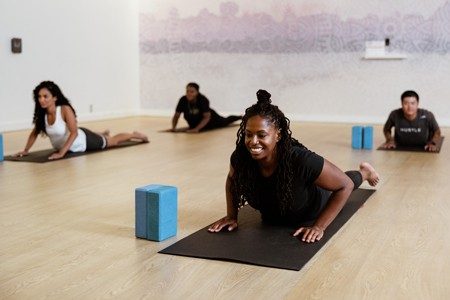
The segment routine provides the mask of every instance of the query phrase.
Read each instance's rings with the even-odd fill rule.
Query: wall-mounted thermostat
[[[12,53],[21,53],[22,51],[22,39],[20,38],[12,38],[11,41],[11,49]]]

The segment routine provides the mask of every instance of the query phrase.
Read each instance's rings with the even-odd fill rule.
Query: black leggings
[[[223,117],[217,114],[215,111],[211,110],[211,118],[207,125],[201,130],[208,130],[212,129],[225,127],[236,121],[240,120],[243,118],[240,116],[236,116],[232,115],[227,117]]]
[[[107,146],[107,142],[105,137],[94,132],[86,128],[80,127],[81,130],[85,132],[86,138],[86,151],[93,151],[102,150],[106,148]]]
[[[316,199],[312,207],[306,211],[302,211],[299,215],[295,212],[288,212],[286,216],[282,216],[278,215],[274,216],[262,215],[263,221],[274,224],[283,224],[293,226],[297,226],[300,224],[304,224],[315,221],[328,202],[332,192],[319,187],[317,187],[318,194]],[[354,184],[354,190],[358,188],[362,184],[363,180],[362,175],[359,171],[354,170],[345,172],[345,174],[351,179]]]
[[[363,180],[362,176],[360,172],[355,170],[350,170],[352,171],[346,171],[345,174],[351,179],[354,184],[354,188],[353,190],[357,189],[362,184]]]
[[[353,190],[356,190],[362,184],[363,180],[362,175],[359,171],[353,170],[349,171],[346,171],[345,174],[351,179],[354,184],[354,186]],[[327,203],[332,192],[321,188],[319,187],[320,193],[321,191],[320,207],[319,212],[321,212]],[[318,217],[315,214],[314,218]]]

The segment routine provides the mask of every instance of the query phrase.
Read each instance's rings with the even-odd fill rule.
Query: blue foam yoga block
[[[363,127],[361,126],[353,126],[352,129],[352,148],[357,149],[361,149],[363,145]]]
[[[157,241],[161,241],[176,235],[177,231],[177,187],[153,184],[148,186],[140,187],[135,189],[135,233],[136,237]]]
[[[3,137],[1,133],[0,136],[0,161],[3,161],[4,160],[3,147]]]
[[[373,126],[365,126],[363,130],[363,148],[366,149],[372,149],[373,147]]]

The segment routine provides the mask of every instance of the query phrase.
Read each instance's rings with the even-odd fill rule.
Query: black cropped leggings
[[[352,171],[346,171],[345,174],[351,179],[354,184],[354,186],[353,190],[356,190],[362,184],[363,180],[362,175],[360,172],[355,170],[350,170]],[[319,212],[323,210],[323,209],[327,203],[332,192],[321,188],[319,188],[321,192],[321,194],[320,207]],[[318,216],[316,215],[313,217],[315,218]],[[312,217],[311,215],[308,217]]]
[[[211,110],[211,118],[207,125],[201,130],[208,130],[212,129],[225,127],[236,121],[240,120],[243,118],[240,116],[236,116],[232,115],[227,117],[223,117],[217,114],[215,111]]]
[[[278,224],[284,224],[288,225],[297,226],[305,222],[311,222],[316,219],[320,214],[328,202],[332,192],[319,187],[317,187],[318,191],[317,198],[313,208],[307,211],[303,211],[300,213],[294,212],[290,213],[288,212],[286,216],[276,215],[262,215],[262,220],[269,223]],[[344,173],[353,181],[354,185],[354,190],[358,188],[362,184],[363,180],[362,175],[359,171],[352,170]]]
[[[361,173],[358,171],[352,170],[350,171],[346,171],[345,174],[351,179],[354,184],[354,190],[358,188],[362,184],[363,180]]]

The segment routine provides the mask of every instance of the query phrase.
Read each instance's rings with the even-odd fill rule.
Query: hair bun
[[[260,90],[262,89],[258,90],[256,94],[257,96],[258,101],[256,102],[259,104],[270,104],[271,102],[271,94],[265,90]]]

